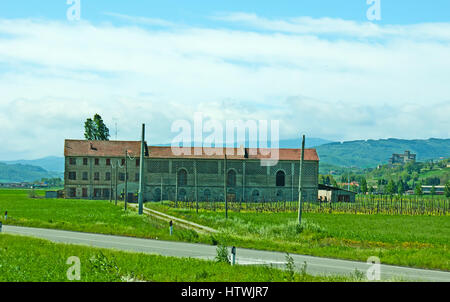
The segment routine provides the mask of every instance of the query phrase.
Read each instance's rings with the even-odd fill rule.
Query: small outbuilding
[[[356,193],[351,191],[335,187],[319,184],[318,187],[318,191],[319,201],[324,202],[355,202],[356,197]]]
[[[58,194],[58,192],[56,191],[46,191],[45,194],[45,198],[50,199],[55,199],[59,197]]]

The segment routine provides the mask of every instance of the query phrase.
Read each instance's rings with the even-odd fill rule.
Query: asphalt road
[[[3,232],[9,234],[21,235],[35,237],[49,240],[55,242],[84,245],[96,247],[127,251],[178,257],[187,257],[205,259],[214,259],[216,255],[216,247],[207,245],[178,242],[174,242],[97,234],[75,232],[49,229],[41,229],[3,225]],[[307,263],[306,270],[308,274],[316,275],[335,274],[347,274],[354,273],[356,269],[365,275],[371,265],[366,263],[360,262],[291,254],[295,264],[300,271],[305,261]],[[431,281],[450,282],[450,272],[427,270],[402,267],[380,264],[380,271],[381,280],[391,279],[395,277],[400,277],[407,280],[416,281]],[[246,265],[269,264],[282,268],[285,268],[286,258],[286,253],[254,250],[237,248],[236,264]]]

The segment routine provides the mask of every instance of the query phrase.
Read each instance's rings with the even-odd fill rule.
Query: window
[[[112,180],[111,179],[111,173],[110,172],[106,172],[105,176],[105,180],[108,181]]]
[[[100,178],[100,173],[99,172],[95,172],[94,175],[94,180],[98,181]]]
[[[235,187],[236,185],[236,172],[234,170],[230,170],[229,172],[228,170],[227,181],[227,185],[230,187]]]
[[[103,195],[103,197],[110,197],[110,190],[108,189],[103,189],[103,193],[102,191]]]
[[[83,198],[87,198],[88,196],[88,192],[87,188],[82,188],[82,196]]]
[[[97,165],[98,167],[99,163],[99,158],[95,158],[95,165]]]
[[[94,198],[100,198],[101,196],[101,189],[94,189]]]
[[[69,192],[67,193],[69,193],[69,197],[76,197],[76,188],[69,188]]]
[[[140,177],[139,173],[136,173],[135,176],[135,180],[137,183],[140,179]]]
[[[122,158],[121,161],[121,165],[124,166],[125,164],[125,159]]]
[[[68,176],[69,180],[76,180],[76,172],[69,172]]]
[[[111,159],[106,159],[106,164],[107,166],[111,166]]]
[[[136,167],[139,167],[140,165],[140,159],[136,159]]]
[[[119,173],[119,180],[121,181],[125,181],[125,173]]]
[[[279,187],[284,187],[285,185],[285,173],[282,171],[278,171],[276,175],[276,186]]]
[[[83,172],[82,175],[82,180],[87,181],[88,179],[88,172]]]
[[[69,164],[72,165],[76,165],[76,158],[69,158]]]
[[[83,165],[87,166],[88,164],[88,158],[83,158]]]
[[[187,171],[185,169],[181,169],[180,171],[179,169],[177,176],[178,174],[178,186],[186,186],[187,184]]]

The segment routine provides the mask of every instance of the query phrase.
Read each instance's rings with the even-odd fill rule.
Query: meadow
[[[44,240],[25,237],[0,234],[0,282],[72,282],[67,277],[67,271],[73,264],[67,264],[68,257],[77,256],[80,260],[80,282],[134,282],[138,281],[159,282],[297,282],[362,281],[362,276],[355,274],[344,276],[312,276],[305,273],[290,270],[284,271],[267,266],[234,266],[224,263],[195,259],[167,257],[94,248],[85,246],[58,244]]]
[[[220,230],[215,234],[202,234],[174,225],[174,234],[170,236],[167,222],[145,216],[140,216],[130,207],[125,212],[121,203],[116,206],[108,201],[30,198],[27,190],[0,190],[0,213],[8,211],[7,222],[1,214],[0,220],[5,224],[34,227],[60,229],[77,231],[199,243],[216,245],[220,244],[255,249],[268,250],[353,260],[365,261],[371,256],[378,256],[382,263],[430,269],[450,270],[450,254],[448,250],[450,239],[450,216],[365,214],[326,213],[304,213],[303,224],[299,227],[296,221],[296,211],[286,212],[242,211],[229,213],[229,219],[225,219],[225,212],[220,209],[212,210],[189,208],[172,208],[170,202],[146,203],[147,207],[202,224]],[[41,197],[44,192],[38,192]]]
[[[422,215],[416,216],[375,214],[371,215],[336,213],[304,213],[301,228],[297,222],[297,212],[284,212],[274,213],[254,211],[229,212],[226,220],[224,210],[218,209],[214,211],[191,208],[173,208],[170,201],[160,203],[147,203],[147,207],[217,229],[220,233],[217,240],[232,245],[250,248],[282,251],[301,254],[365,261],[371,256],[378,256],[383,263],[422,268],[450,270],[450,255],[448,248],[450,241],[450,216],[428,216]]]
[[[46,192],[38,190],[34,191],[40,198],[28,198],[30,190],[20,190],[0,189],[0,220],[5,224],[20,226],[57,229],[94,233],[109,234],[155,239],[211,243],[208,237],[203,236],[192,230],[175,227],[175,233],[170,237],[168,223],[166,222],[138,215],[135,210],[130,207],[124,212],[124,204],[120,203],[116,206],[108,201],[57,199],[48,199],[42,198]],[[8,210],[8,217],[6,221],[2,215]]]

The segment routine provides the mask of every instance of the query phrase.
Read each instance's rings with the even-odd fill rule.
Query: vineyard
[[[421,215],[442,216],[449,215],[450,200],[442,197],[428,198],[429,197],[407,196],[369,195],[357,195],[355,203],[350,203],[340,202],[336,203],[322,202],[304,202],[302,205],[302,211],[308,213],[340,213],[363,214],[411,215]],[[298,212],[298,201],[265,201],[263,202],[228,202],[228,210],[234,212]],[[218,211],[225,210],[225,203],[216,201],[206,202],[180,201],[174,202],[172,201],[167,204],[173,208],[185,208],[198,211],[199,210]]]

